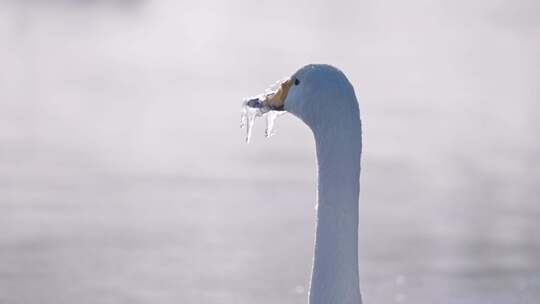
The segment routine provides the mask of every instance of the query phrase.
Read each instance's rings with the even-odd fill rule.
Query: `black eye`
[[[299,85],[300,83],[300,81],[296,78],[295,77],[294,84],[295,85]]]

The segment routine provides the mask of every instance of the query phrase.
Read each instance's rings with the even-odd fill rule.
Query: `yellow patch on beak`
[[[289,89],[293,85],[294,81],[290,78],[281,83],[279,87],[275,93],[268,95],[266,100],[266,104],[271,106],[273,108],[282,108],[284,107],[284,103],[288,94]]]

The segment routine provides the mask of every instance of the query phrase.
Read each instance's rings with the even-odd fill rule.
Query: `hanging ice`
[[[274,127],[274,120],[279,116],[285,112],[283,111],[275,111],[270,108],[266,103],[267,98],[275,93],[275,90],[267,90],[265,93],[251,98],[245,99],[242,106],[241,123],[241,128],[246,128],[246,142],[249,143],[251,136],[254,123],[256,118],[266,116],[266,128],[265,133],[266,137],[270,137],[275,134]]]

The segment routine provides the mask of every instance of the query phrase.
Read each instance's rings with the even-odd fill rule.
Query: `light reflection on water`
[[[106,2],[32,1],[24,3],[2,2],[0,13],[0,87],[0,266],[0,303],[140,303],[305,303],[312,253],[315,188],[313,143],[307,128],[288,114],[277,119],[277,135],[268,142],[257,125],[252,144],[244,145],[238,123],[240,99],[264,88],[307,62],[329,62],[343,68],[356,86],[361,104],[365,140],[362,178],[360,252],[362,289],[366,303],[533,303],[540,297],[539,169],[537,68],[537,22],[527,16],[538,7],[530,1],[517,4],[477,1],[450,7],[442,2],[377,5],[328,6],[322,3],[212,4],[211,10],[201,4],[170,1]]]

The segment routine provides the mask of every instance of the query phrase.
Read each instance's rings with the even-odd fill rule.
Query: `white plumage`
[[[309,299],[309,304],[361,304],[358,268],[358,209],[360,162],[362,144],[360,115],[357,100],[352,86],[344,74],[338,69],[328,65],[307,65],[299,70],[282,84],[283,91],[276,90],[276,98],[269,94],[249,100],[250,105],[259,107],[265,111],[276,109],[288,111],[302,120],[312,129],[315,138],[318,168],[317,224],[312,275],[311,279]]]

